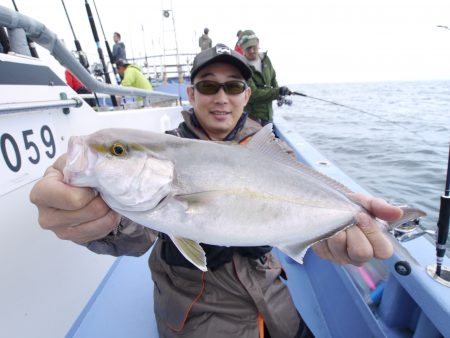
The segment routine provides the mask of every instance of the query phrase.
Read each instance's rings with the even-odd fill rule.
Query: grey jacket
[[[126,53],[125,44],[122,42],[118,42],[113,45],[112,56],[112,63],[114,63],[118,61],[119,59],[123,59],[126,60]]]

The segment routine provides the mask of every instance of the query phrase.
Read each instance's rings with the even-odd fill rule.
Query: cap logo
[[[216,53],[219,54],[231,54],[231,51],[229,47],[225,46],[216,46]]]
[[[254,34],[250,35],[243,35],[240,40],[240,44],[246,43],[248,41],[252,39],[258,39],[256,35]]]

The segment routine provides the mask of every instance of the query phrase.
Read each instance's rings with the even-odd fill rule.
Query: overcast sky
[[[236,32],[240,29],[253,29],[259,38],[261,51],[267,50],[276,70],[280,84],[320,82],[342,82],[450,79],[450,30],[436,27],[441,25],[450,27],[450,0],[285,0],[281,1],[241,0],[214,1],[210,0],[125,0],[95,0],[109,44],[113,44],[112,33],[119,30],[127,48],[127,55],[141,56],[161,53],[162,37],[170,38],[171,18],[163,20],[162,9],[172,9],[175,21],[179,52],[198,52],[198,38],[206,26],[214,43],[222,42],[233,48],[236,41]],[[15,0],[20,12],[39,20],[65,40],[68,47],[74,49],[73,37],[60,0]],[[64,0],[78,39],[85,51],[89,53],[91,64],[96,58],[96,48],[89,25],[83,0]],[[94,15],[105,55],[104,39],[95,11],[93,0],[89,0]],[[0,4],[12,8],[12,1],[0,0]]]

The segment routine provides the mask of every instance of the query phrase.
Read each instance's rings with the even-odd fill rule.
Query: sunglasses
[[[200,81],[192,86],[202,94],[209,95],[217,94],[222,87],[226,94],[235,95],[243,93],[247,87],[247,85],[245,82],[236,80],[232,81],[228,81],[224,83],[220,83],[215,81],[204,80],[206,81]]]

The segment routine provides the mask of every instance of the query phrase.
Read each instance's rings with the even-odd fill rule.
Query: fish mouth
[[[147,201],[136,204],[130,205],[125,205],[115,200],[111,200],[109,197],[102,194],[102,196],[108,205],[112,208],[118,211],[129,212],[152,212],[157,210],[163,207],[168,203],[170,194],[163,196],[159,201],[151,203]]]
[[[154,210],[158,209],[162,207],[167,203],[169,194],[167,195],[162,197],[152,210]]]
[[[83,160],[85,157],[85,150],[83,146],[82,142],[80,138],[76,136],[73,136],[69,138],[66,162],[65,167],[63,171],[64,175],[64,181],[69,184],[73,184],[84,170],[87,168],[87,161]]]

